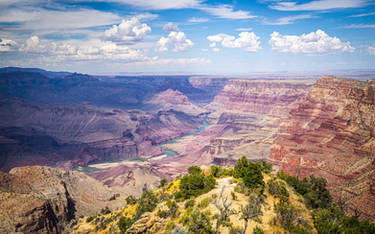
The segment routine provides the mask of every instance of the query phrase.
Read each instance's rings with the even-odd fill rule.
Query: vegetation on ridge
[[[276,176],[270,174],[271,168],[268,163],[252,163],[244,157],[237,161],[234,169],[215,166],[208,168],[193,166],[188,169],[188,173],[175,180],[170,182],[163,181],[156,191],[145,191],[139,199],[129,196],[126,200],[127,205],[122,210],[111,212],[105,211],[95,216],[91,216],[79,224],[75,229],[76,233],[85,232],[120,233],[214,233],[291,233],[375,233],[375,225],[365,221],[359,221],[357,217],[347,217],[333,201],[326,187],[325,179],[312,176],[308,179],[298,180],[297,178],[281,172]]]

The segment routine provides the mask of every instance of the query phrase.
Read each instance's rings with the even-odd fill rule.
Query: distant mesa
[[[183,112],[193,115],[198,115],[202,113],[206,112],[206,110],[195,104],[191,102],[190,101],[188,97],[180,91],[169,88],[169,89],[166,90],[155,95],[149,102],[150,104],[154,104],[160,106],[158,107],[164,110],[168,110],[172,109]]]
[[[156,103],[154,104],[162,103],[166,103],[176,105],[182,104],[183,105],[189,105],[191,104],[187,96],[180,92],[180,91],[169,88],[169,89],[157,94],[152,98],[151,103]]]

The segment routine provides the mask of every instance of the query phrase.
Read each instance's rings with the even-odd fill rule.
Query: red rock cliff
[[[302,177],[311,175],[322,176],[327,179],[333,195],[336,199],[345,202],[349,215],[356,209],[361,212],[362,217],[375,220],[375,136],[375,82],[363,82],[332,77],[321,77],[310,91],[305,101],[297,108],[291,111],[287,119],[281,127],[279,135],[273,144],[269,158],[272,163],[279,166],[281,170]]]
[[[214,104],[221,106],[228,110],[237,110],[249,112],[253,112],[263,114],[270,114],[278,116],[284,115],[290,109],[296,107],[296,103],[306,95],[311,85],[297,83],[285,82],[270,82],[238,80],[230,80],[221,92],[214,98]]]

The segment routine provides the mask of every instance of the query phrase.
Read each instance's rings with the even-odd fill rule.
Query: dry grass
[[[229,202],[231,203],[230,209],[235,212],[229,217],[233,227],[244,227],[244,221],[241,217],[241,206],[246,206],[249,197],[233,191],[237,183],[231,183],[233,177],[226,177],[224,178],[217,179],[217,186],[212,190],[195,198],[195,207],[205,199],[212,199],[213,195],[219,196],[222,191],[222,197],[227,197]],[[287,232],[279,225],[273,225],[273,221],[276,217],[276,213],[273,206],[280,200],[274,197],[266,191],[264,192],[265,198],[265,202],[262,208],[263,213],[260,217],[260,223],[250,219],[246,232],[248,234],[253,233],[253,229],[257,226],[261,227],[265,233],[274,233],[278,232],[283,233]],[[303,199],[295,193],[291,187],[287,186],[290,196],[289,200],[299,211],[301,216],[305,217],[305,218],[312,227],[312,218],[310,212],[304,204]],[[86,223],[85,218],[80,220],[77,227],[73,233],[111,233],[111,227],[117,225],[118,219],[116,219],[107,225],[106,229],[99,232],[94,232],[96,226],[92,223]],[[186,201],[177,203],[179,215],[174,218],[169,217],[161,220],[163,226],[170,222],[174,222],[176,225],[181,226],[180,221],[182,215],[185,211],[184,205]],[[135,212],[137,205],[130,205],[123,209],[104,216],[104,219],[113,216],[123,216],[132,217]],[[166,188],[164,192],[167,194],[173,194],[177,192],[180,184],[180,180],[176,180],[171,182]],[[210,213],[211,217],[220,212],[211,201],[208,206],[199,208],[200,211],[207,211]],[[219,233],[225,234],[229,234],[229,228],[220,226]],[[156,208],[153,213],[149,213],[150,218],[159,220],[156,214],[159,208]],[[268,175],[264,174],[264,179],[266,183],[271,177]],[[216,218],[210,221],[213,228],[214,228],[216,223]],[[235,193],[236,198],[234,201],[231,193]],[[154,191],[157,192],[161,192],[161,188]],[[312,229],[313,234],[317,232]],[[163,204],[160,202],[159,207]]]

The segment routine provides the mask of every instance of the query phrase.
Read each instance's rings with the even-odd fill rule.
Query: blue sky
[[[338,69],[375,69],[375,0],[315,0],[311,1],[277,0],[239,1],[167,0],[102,0],[92,1],[76,0],[64,1],[42,0],[0,0],[0,66],[38,67],[51,70],[75,71],[89,73],[146,72],[184,72],[200,74],[227,74],[286,71],[294,72],[303,71],[318,71]]]

